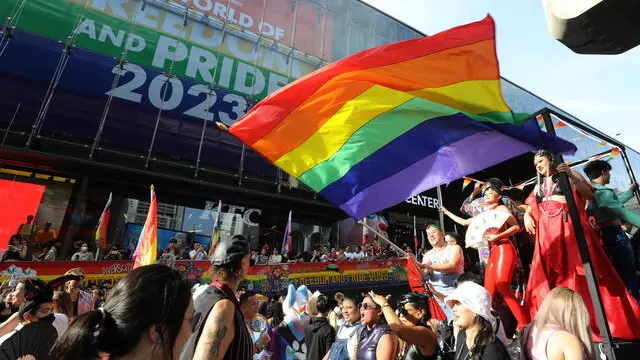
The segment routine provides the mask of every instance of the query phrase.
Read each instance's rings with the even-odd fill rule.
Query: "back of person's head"
[[[412,292],[410,293],[404,294],[398,302],[398,309],[403,309],[405,305],[410,304],[417,310],[421,310],[425,312],[419,320],[419,325],[426,326],[428,321],[431,319],[431,315],[428,303],[428,297],[426,294],[418,292]]]
[[[55,291],[53,298],[54,304],[56,304],[58,309],[60,313],[65,314],[70,319],[73,315],[73,303],[70,294],[64,291]]]
[[[239,297],[239,303],[242,305],[246,303],[252,297],[256,296],[257,294],[256,292],[252,291],[244,291]]]
[[[447,232],[445,236],[449,237],[456,242],[457,245],[463,246],[464,244],[462,243],[460,235],[456,232]]]
[[[608,162],[601,160],[595,160],[588,163],[584,168],[584,172],[591,181],[601,176],[604,171],[609,171],[613,168],[611,166]]]
[[[241,271],[243,258],[250,254],[250,249],[249,242],[241,235],[236,235],[230,238],[225,238],[221,239],[215,248],[211,257],[210,258],[211,263],[212,279],[219,281],[239,280],[242,276]]]
[[[54,357],[61,360],[90,359],[97,359],[100,353],[108,353],[112,359],[123,356],[134,350],[145,336],[150,336],[157,342],[165,358],[170,358],[174,352],[175,341],[182,327],[186,311],[191,303],[191,293],[189,285],[176,270],[160,264],[135,268],[116,284],[102,308],[79,316],[72,321],[68,328],[58,339],[52,350]]]
[[[24,281],[24,299],[19,307],[19,317],[20,321],[33,320],[43,304],[48,304],[53,302],[53,290],[43,281],[37,278],[29,278]],[[31,316],[27,316],[28,313]]]
[[[512,199],[513,201],[520,202],[524,201],[524,191],[521,189],[515,187],[510,189],[509,189],[507,193],[508,197]]]
[[[468,271],[461,274],[456,278],[455,282],[455,286],[456,288],[461,284],[465,282],[472,282],[477,284],[481,286],[484,286],[484,282],[483,277],[475,273]]]
[[[541,329],[545,326],[549,325],[558,327],[576,336],[580,341],[587,358],[592,359],[594,355],[593,346],[591,339],[589,324],[589,314],[586,306],[580,294],[572,290],[565,287],[556,287],[545,297],[539,308],[534,320],[535,327]]]
[[[327,296],[323,294],[321,294],[317,297],[316,304],[316,308],[318,313],[322,315],[326,315],[330,312],[332,308],[332,304]]]
[[[272,327],[276,327],[280,325],[284,318],[284,313],[282,308],[282,304],[278,301],[270,301],[267,307],[267,316],[266,314],[267,319],[272,319]]]

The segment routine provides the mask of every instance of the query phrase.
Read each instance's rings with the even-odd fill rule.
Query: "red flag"
[[[407,267],[406,265],[408,281],[411,291],[420,292],[429,295],[429,308],[433,319],[440,320],[446,320],[447,318],[445,313],[431,293],[426,288],[422,272],[417,261],[413,255],[409,253],[407,260]]]
[[[157,252],[157,201],[153,184],[151,187],[151,196],[150,204],[146,220],[142,230],[133,256],[134,258],[134,268],[152,264],[156,262]]]
[[[96,228],[95,237],[96,249],[103,249],[107,248],[107,232],[110,219],[110,210],[112,199],[112,193],[110,193],[108,200],[102,213],[100,217]]]

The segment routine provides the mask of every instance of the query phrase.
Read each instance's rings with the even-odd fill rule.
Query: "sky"
[[[428,35],[432,35],[449,28],[482,19],[489,12],[496,22],[497,47],[502,76],[545,100],[636,150],[640,149],[640,46],[619,55],[584,55],[576,54],[553,38],[548,30],[541,0],[362,0],[369,4]]]

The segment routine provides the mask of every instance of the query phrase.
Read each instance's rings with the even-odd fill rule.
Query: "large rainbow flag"
[[[282,88],[260,102],[229,129],[231,133],[280,168],[301,181],[357,219],[396,204],[413,195],[486,168],[542,146],[556,152],[576,151],[572,144],[540,131],[535,120],[513,113],[502,98],[493,19],[488,15],[484,20],[452,29],[433,36],[390,44],[367,50],[326,66]]]

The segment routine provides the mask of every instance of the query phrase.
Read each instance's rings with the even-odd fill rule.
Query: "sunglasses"
[[[363,302],[358,305],[358,309],[359,308],[363,310],[367,310],[372,309],[372,310],[377,308],[377,306],[368,304],[369,303]]]

